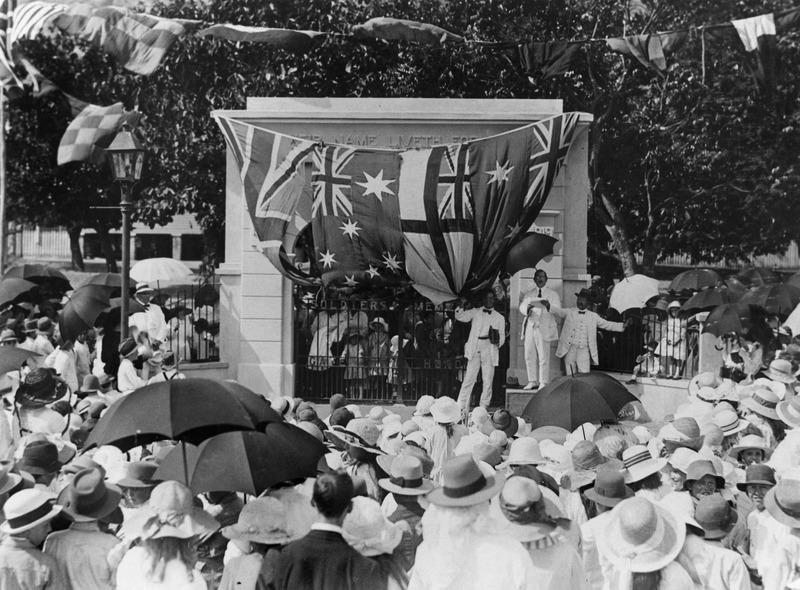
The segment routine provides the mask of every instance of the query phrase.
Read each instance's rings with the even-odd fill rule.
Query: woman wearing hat
[[[367,363],[371,388],[375,392],[381,392],[385,390],[388,374],[389,376],[389,364],[391,356],[390,343],[388,333],[388,323],[381,317],[377,317],[369,323],[371,331],[367,339],[366,348]]]
[[[714,465],[713,461],[701,458],[693,462],[689,465],[684,483],[684,490],[688,492],[697,501],[704,497],[720,493],[725,487],[725,479],[717,470]]]
[[[767,446],[773,447],[783,440],[786,434],[786,426],[780,418],[777,409],[781,401],[776,392],[764,387],[753,392],[752,396],[741,401],[742,415],[760,430]]]
[[[492,522],[489,517],[489,501],[501,491],[504,481],[499,474],[486,475],[470,455],[452,457],[442,468],[442,486],[426,496],[432,505],[427,511],[423,520],[424,540],[417,550],[416,560],[408,590],[460,590],[470,588],[501,588],[505,590],[534,589],[538,587],[530,557],[518,540],[491,533]]]
[[[15,411],[12,430],[16,442],[26,435],[33,433],[42,433],[60,436],[66,432],[69,424],[67,419],[49,406],[67,395],[69,391],[65,381],[57,376],[53,369],[41,368],[31,371],[20,385],[15,395]]]
[[[378,455],[384,454],[378,446],[380,431],[372,420],[365,418],[357,418],[350,421],[345,429],[337,429],[327,430],[323,433],[334,445],[343,450],[342,457],[344,469],[352,477],[359,477],[364,480],[368,495],[379,502],[383,499],[384,494],[378,483],[379,474],[383,473],[376,460]]]
[[[774,450],[769,448],[762,437],[755,435],[746,435],[741,438],[737,445],[731,448],[728,452],[728,457],[744,469],[754,464],[759,464],[768,461]]]
[[[434,462],[434,467],[432,478],[435,483],[439,483],[441,479],[441,472],[444,464],[454,454],[454,450],[462,438],[469,433],[465,427],[458,423],[461,419],[461,409],[456,401],[448,397],[441,397],[436,400],[430,409],[432,417],[436,425],[430,432],[428,439],[430,455]]]
[[[662,366],[667,373],[666,378],[671,379],[680,379],[688,353],[688,320],[680,317],[681,305],[679,301],[672,301],[668,306],[668,317],[663,324],[662,331],[663,337],[655,353],[662,358]]]
[[[116,584],[117,590],[205,590],[206,584],[200,573],[195,570],[197,544],[201,538],[219,529],[218,523],[201,509],[195,506],[191,492],[183,483],[168,481],[158,485],[154,489],[148,506],[123,524],[122,535],[126,541],[139,541],[138,545],[128,550],[117,568]]]

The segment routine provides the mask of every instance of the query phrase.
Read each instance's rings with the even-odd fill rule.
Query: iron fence
[[[160,290],[157,301],[161,304],[169,327],[169,342],[166,349],[174,351],[183,362],[211,362],[220,360],[218,344],[219,334],[219,284],[215,277],[201,285],[187,285]]]
[[[467,362],[463,355],[463,348],[469,334],[470,324],[455,321],[455,305],[451,303],[436,306],[422,299],[406,302],[370,299],[320,299],[299,289],[295,293],[295,395],[304,399],[325,400],[335,393],[342,393],[351,400],[414,402],[424,395],[458,397]],[[495,397],[493,404],[503,404],[503,381],[508,365],[508,345],[500,350],[500,364],[495,371],[493,389]],[[506,301],[498,301],[495,308],[507,318]],[[473,401],[477,401],[482,387],[480,379],[473,390]]]

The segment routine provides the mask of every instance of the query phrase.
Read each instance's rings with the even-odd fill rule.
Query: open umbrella
[[[0,283],[0,307],[15,303],[24,299],[26,295],[30,293],[32,289],[34,289],[38,286],[34,283],[25,279],[13,278],[5,278]]]
[[[750,290],[741,298],[740,302],[744,304],[758,305],[763,308],[768,312],[784,318],[788,316],[800,302],[800,288],[787,284],[767,284]]]
[[[121,400],[113,404],[100,420],[86,441],[86,447],[108,445],[113,445],[125,451],[137,446],[168,439],[182,441],[197,445],[214,435],[234,430],[253,430],[267,423],[281,421],[281,416],[273,410],[264,398],[237,384],[209,379],[197,378],[187,378],[148,385],[129,394]]]
[[[706,288],[699,291],[682,304],[681,310],[690,314],[710,310],[720,305],[730,303],[733,301],[730,294],[730,290],[726,287],[715,286],[715,287]]]
[[[91,276],[83,285],[97,285],[111,288],[119,294],[122,286],[122,275],[119,273],[98,273]],[[129,278],[129,283],[131,287],[135,287],[136,282],[133,278]]]
[[[621,383],[612,377],[596,372],[591,372],[556,378],[536,394],[522,411],[522,416],[530,418],[532,430],[544,426],[558,426],[571,431],[586,422],[616,421],[619,412],[626,404],[638,400]]]
[[[217,286],[212,283],[206,283],[200,287],[195,293],[194,298],[194,307],[213,306],[220,298]]]
[[[682,272],[673,278],[669,286],[670,291],[678,293],[685,291],[698,291],[706,287],[711,287],[722,281],[721,277],[716,271],[709,269],[694,269]]]
[[[789,284],[798,287],[800,287],[800,272],[794,274],[787,278],[784,282],[784,284]]]
[[[94,325],[97,326],[103,326],[107,329],[112,329],[116,331],[120,331],[121,315],[121,297],[113,297],[109,299],[108,305],[97,318]],[[129,315],[146,311],[144,306],[134,298],[129,297],[128,302],[128,311]]]
[[[109,292],[108,288],[95,285],[89,285],[77,289],[70,298],[59,315],[59,326],[61,336],[66,340],[73,340],[79,335],[93,328],[98,317],[109,306]]]
[[[523,237],[510,249],[505,262],[505,271],[512,275],[524,269],[531,268],[535,268],[540,261],[548,256],[552,256],[554,252],[554,247],[558,240],[545,234],[537,233],[529,233]]]
[[[659,280],[640,274],[635,274],[621,280],[613,288],[610,296],[609,307],[621,312],[631,309],[643,308],[648,300],[659,296]]]
[[[734,333],[741,334],[752,328],[753,312],[752,306],[745,303],[738,302],[720,305],[713,309],[709,314],[703,327],[703,333],[710,333],[719,337],[728,333]]]
[[[732,302],[738,301],[746,293],[748,286],[734,276],[724,279],[724,284],[728,289]]]
[[[146,282],[152,285],[161,282],[167,282],[188,277],[194,274],[185,264],[177,260],[170,258],[150,258],[136,262],[130,270],[130,276],[138,282]]]
[[[779,284],[781,281],[780,276],[775,272],[769,269],[756,267],[739,272],[735,276],[745,285],[753,287],[758,286]]]
[[[0,349],[0,375],[4,375],[10,371],[18,370],[24,362],[33,357],[40,357],[41,355],[32,351],[12,346],[2,346]]]
[[[60,290],[65,291],[72,289],[69,279],[58,269],[47,265],[31,263],[27,263],[13,267],[6,271],[2,278],[15,278],[24,279],[35,283],[39,285],[46,284],[50,284]]]
[[[257,496],[276,484],[290,480],[317,476],[317,462],[328,452],[324,445],[304,430],[285,422],[274,422],[266,425],[265,432],[247,431],[226,432],[208,439],[197,448],[187,446],[185,454],[179,446],[169,452],[153,477],[157,480],[176,480],[187,484],[194,494],[215,491],[231,491]]]

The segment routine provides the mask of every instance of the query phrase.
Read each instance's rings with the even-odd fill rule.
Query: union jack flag
[[[469,146],[464,144],[447,146],[442,157],[440,173],[438,181],[439,191],[439,218],[443,220],[468,220],[473,218],[470,162],[469,161]]]
[[[530,184],[524,200],[524,206],[528,207],[535,202],[543,202],[562,164],[568,153],[574,129],[579,117],[578,113],[568,113],[560,117],[549,118],[534,125],[533,130],[534,145],[532,147],[529,163]]]
[[[353,207],[350,197],[352,175],[345,174],[344,170],[350,162],[356,152],[355,148],[330,145],[318,150],[313,153],[314,169],[312,176],[313,194],[312,217],[331,215],[353,217]]]

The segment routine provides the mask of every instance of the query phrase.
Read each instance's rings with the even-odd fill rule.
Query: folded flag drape
[[[139,119],[140,115],[137,111],[125,112],[123,104],[119,102],[106,107],[91,104],[85,107],[70,124],[62,137],[58,150],[57,159],[58,166],[73,161],[90,161],[96,164],[100,164],[104,155],[104,148],[110,144],[121,125],[126,122],[135,126]]]

